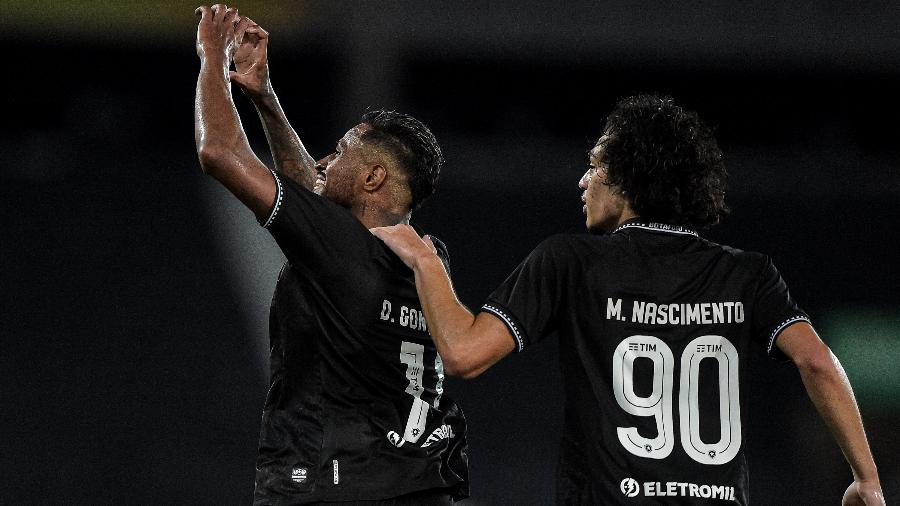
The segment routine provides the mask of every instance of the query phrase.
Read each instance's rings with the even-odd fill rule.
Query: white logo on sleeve
[[[307,478],[307,469],[302,467],[292,468],[291,480],[296,483],[304,483]]]
[[[640,490],[639,484],[635,479],[631,478],[627,478],[622,480],[620,484],[620,489],[626,497],[634,497],[638,495]]]

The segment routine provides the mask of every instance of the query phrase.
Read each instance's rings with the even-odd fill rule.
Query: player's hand
[[[228,7],[223,4],[216,4],[211,7],[201,6],[196,9],[195,13],[199,18],[196,45],[197,54],[202,60],[221,59],[224,65],[229,65],[238,42],[236,30],[239,18],[237,9]]]
[[[231,71],[229,75],[232,81],[236,83],[249,98],[256,100],[273,94],[271,83],[269,79],[269,75],[267,58],[268,32],[248,17],[243,17],[239,22],[236,28],[236,35],[240,35],[238,45],[233,55],[235,70]]]
[[[411,225],[400,224],[386,227],[377,227],[369,230],[380,239],[409,267],[413,270],[421,259],[436,255],[436,248],[428,235],[421,239]]]
[[[885,506],[885,499],[879,482],[857,480],[850,485],[845,492],[842,501],[842,506]]]

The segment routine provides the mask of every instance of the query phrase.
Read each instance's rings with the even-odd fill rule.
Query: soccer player
[[[579,182],[589,234],[553,236],[539,245],[493,293],[474,317],[456,298],[443,267],[430,244],[402,226],[373,230],[413,269],[430,330],[449,374],[473,378],[514,350],[520,351],[558,332],[565,411],[557,485],[558,504],[749,504],[742,390],[749,354],[763,352],[795,362],[809,395],[835,437],[852,469],[854,480],[844,495],[844,504],[883,505],[883,494],[852,391],[839,362],[817,335],[769,258],[704,240],[697,230],[718,222],[727,210],[724,201],[725,170],[722,155],[711,133],[694,113],[683,109],[668,98],[646,95],[622,99],[608,118],[603,134],[589,154],[590,166]]]
[[[376,226],[408,222],[412,210],[432,193],[443,158],[434,136],[422,123],[409,116],[391,111],[370,111],[338,141],[336,151],[309,168],[312,159],[297,139],[292,176],[268,169],[252,152],[236,111],[230,89],[229,68],[233,55],[239,58],[237,79],[252,87],[246,57],[264,66],[266,36],[260,27],[223,5],[200,7],[196,49],[202,63],[196,91],[195,117],[196,143],[201,166],[245,204],[275,239],[288,260],[280,275],[272,303],[270,325],[272,378],[262,417],[254,505],[282,505],[332,503],[400,505],[444,505],[468,495],[465,419],[457,405],[443,394],[443,365],[430,338],[416,293],[412,272],[367,229]],[[266,126],[272,142],[272,129],[280,120]],[[280,133],[296,139],[295,132]],[[440,258],[448,259],[442,246]]]

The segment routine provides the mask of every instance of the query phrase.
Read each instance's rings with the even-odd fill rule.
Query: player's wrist
[[[415,256],[413,260],[413,271],[418,273],[428,271],[428,270],[438,268],[443,269],[443,265],[437,254],[429,251],[430,252],[424,252]]]
[[[227,79],[230,65],[230,61],[224,54],[219,54],[215,51],[208,52],[204,51],[201,56],[201,71],[212,71],[218,73],[222,73]]]
[[[278,108],[278,98],[270,84],[266,84],[256,89],[246,89],[247,95],[258,109],[265,112],[275,112]]]

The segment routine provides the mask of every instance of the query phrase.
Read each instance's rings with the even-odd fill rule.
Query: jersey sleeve
[[[371,258],[379,249],[377,239],[346,209],[310,191],[291,179],[272,171],[277,187],[276,201],[268,218],[262,225],[270,232],[291,264],[297,267],[305,267],[316,273],[324,275],[334,271],[351,269]]]
[[[784,280],[770,258],[765,256],[765,264],[763,268],[757,290],[752,319],[754,336],[763,341],[769,355],[773,358],[782,360],[786,358],[775,345],[778,335],[786,328],[794,323],[801,321],[810,322],[809,316],[802,310],[791,296]]]
[[[556,329],[557,306],[560,301],[561,259],[552,237],[539,245],[526,258],[488,298],[480,310],[494,315],[504,322],[515,340],[518,352],[538,342]]]

